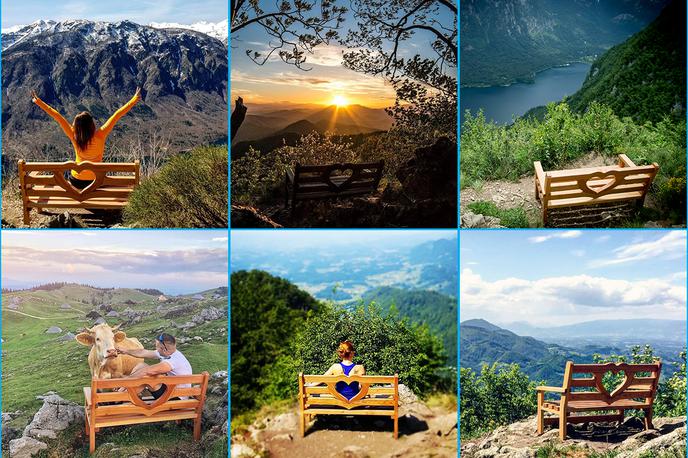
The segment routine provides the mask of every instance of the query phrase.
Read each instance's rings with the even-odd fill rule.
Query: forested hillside
[[[673,1],[652,24],[623,43],[609,50],[594,62],[581,90],[572,96],[568,102],[573,110],[583,112],[594,100],[610,107],[618,117],[628,116],[640,123],[649,121],[658,122],[668,115],[676,119],[685,119],[686,99],[686,3],[682,1]]]

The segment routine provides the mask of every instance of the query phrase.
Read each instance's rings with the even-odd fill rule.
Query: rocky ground
[[[379,192],[363,197],[298,202],[295,213],[284,207],[283,194],[278,202],[267,202],[256,207],[232,205],[232,227],[456,227],[457,164],[456,143],[446,138],[439,138],[435,144],[417,149],[413,158],[399,168],[394,184],[387,184]]]
[[[273,458],[290,457],[312,458],[329,457],[354,458],[377,457],[457,457],[457,412],[439,408],[431,408],[421,401],[405,386],[400,385],[399,439],[393,439],[393,421],[385,417],[319,416],[308,424],[306,437],[300,438],[297,409],[293,408],[286,413],[257,419],[246,431],[232,437],[231,454],[232,458],[269,456]]]
[[[644,431],[642,420],[630,416],[620,426],[616,423],[603,423],[569,426],[569,433],[566,441],[562,442],[558,439],[558,430],[553,428],[548,430],[541,436],[536,435],[536,417],[532,416],[528,419],[499,428],[481,438],[461,441],[461,458],[490,458],[494,457],[517,458],[560,456],[582,457],[603,455],[611,458],[672,457],[684,457],[686,453],[686,417],[654,419],[655,430]]]

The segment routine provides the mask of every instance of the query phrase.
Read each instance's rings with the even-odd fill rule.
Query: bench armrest
[[[622,167],[635,167],[636,165],[633,161],[624,154],[620,154],[618,155],[619,161],[619,166]]]
[[[566,392],[565,388],[559,387],[539,386],[537,388],[536,386],[536,391],[547,392],[561,393],[562,394]]]
[[[544,193],[544,187],[545,173],[543,169],[540,161],[535,161],[534,164],[535,171],[537,179],[540,184],[540,185]]]

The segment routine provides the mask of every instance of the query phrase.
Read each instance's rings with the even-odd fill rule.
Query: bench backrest
[[[92,379],[91,386],[91,411],[96,416],[123,415],[137,416],[138,415],[149,416],[162,411],[186,409],[196,409],[199,414],[202,410],[205,399],[209,373],[204,371],[203,373],[186,376],[163,376],[135,378]],[[140,398],[138,394],[145,386],[153,387],[162,383],[168,387],[158,400],[145,401]],[[125,387],[126,391],[111,391],[109,390]],[[178,387],[189,383],[191,387]],[[111,405],[113,402],[124,402],[120,404]],[[170,400],[174,398],[180,398],[177,400]]]
[[[599,200],[614,200],[615,197],[624,198],[624,193],[639,192],[642,197],[646,194],[659,168],[658,164],[654,163],[650,165],[636,166],[624,155],[620,155],[620,165],[552,171],[546,172],[543,187],[547,202],[572,199],[571,203],[582,202],[593,202]]]
[[[140,176],[140,164],[138,160],[132,163],[96,163],[85,161],[78,164],[74,161],[60,162],[27,162],[19,160],[18,169],[22,193],[25,197],[61,197],[70,198],[81,202],[93,198],[128,198],[133,188],[139,184]],[[96,177],[92,184],[82,190],[76,189],[65,179],[64,174],[65,170],[92,171]],[[54,188],[46,190],[45,186]],[[38,186],[37,190],[33,186]]]
[[[610,403],[620,399],[633,399],[642,398],[651,403],[656,392],[661,370],[661,361],[647,364],[610,363],[602,364],[575,364],[569,361],[566,366],[564,381],[564,388],[569,401],[602,401]],[[618,386],[608,393],[602,382],[604,375],[609,372],[624,375]]]
[[[354,407],[369,406],[388,406],[393,407],[398,406],[398,375],[390,376],[366,376],[354,375],[349,376],[343,375],[332,376],[318,375],[306,375],[299,373],[299,395],[306,408],[310,406],[337,406],[349,409]],[[336,391],[336,382],[344,382],[348,384],[358,382],[361,390],[356,396],[349,400]],[[313,383],[325,385],[313,386],[305,386]]]
[[[368,192],[376,189],[382,176],[384,161],[370,163],[344,163],[320,165],[306,165],[296,164],[294,170],[294,184],[297,192],[303,194],[351,192],[355,191]]]

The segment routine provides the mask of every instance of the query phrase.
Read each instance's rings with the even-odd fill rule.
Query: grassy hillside
[[[594,100],[610,107],[618,117],[629,116],[639,123],[660,121],[669,114],[677,119],[685,119],[686,101],[686,4],[683,0],[674,0],[652,24],[623,43],[612,48],[594,62],[581,89],[570,98],[569,105],[576,111],[584,111]]]
[[[227,368],[227,344],[226,319],[214,320],[184,331],[175,327],[173,323],[184,323],[201,310],[210,306],[227,310],[227,297],[213,299],[211,295],[200,301],[194,301],[188,298],[172,298],[163,305],[163,311],[155,312],[160,303],[157,298],[134,289],[120,289],[104,290],[78,285],[67,285],[56,290],[5,292],[2,297],[3,351],[2,378],[2,397],[3,411],[22,411],[21,415],[10,423],[15,427],[23,427],[43,403],[35,397],[52,390],[68,400],[83,404],[83,387],[90,383],[90,373],[87,360],[89,349],[73,340],[67,341],[58,340],[67,332],[78,333],[81,328],[92,326],[93,320],[84,316],[100,304],[107,304],[120,314],[127,308],[146,312],[139,323],[121,326],[127,335],[139,338],[146,348],[154,348],[154,337],[163,331],[189,341],[178,346],[190,361],[195,373],[206,371],[213,373]],[[165,427],[166,434],[157,437],[150,428],[129,428],[127,434],[117,433],[108,434],[105,439],[131,451],[149,441],[151,447],[166,449],[173,448],[178,441],[188,442],[187,431],[181,425],[175,428]],[[162,317],[170,308],[193,304],[193,308],[173,318]],[[114,325],[125,322],[127,318],[122,315],[118,318],[106,318],[108,324]],[[63,332],[56,334],[45,334],[50,326],[59,326]],[[80,442],[75,446],[87,448],[87,442]],[[62,304],[68,304],[71,308],[62,308]],[[196,335],[204,340],[193,340]]]
[[[421,324],[425,324],[438,336],[442,339],[447,355],[447,364],[451,366],[456,365],[457,357],[457,329],[456,325],[457,307],[457,302],[456,298],[432,291],[420,290],[406,290],[390,287],[381,287],[370,291],[363,295],[363,303],[373,302],[387,311],[392,309],[396,310],[401,317],[408,317],[411,321]]]

